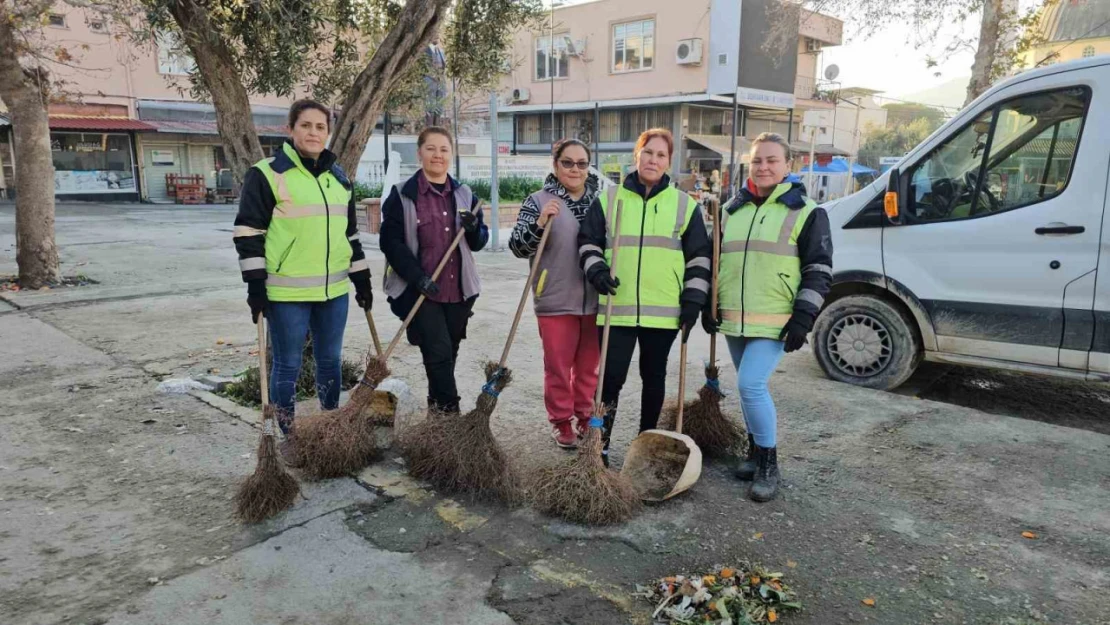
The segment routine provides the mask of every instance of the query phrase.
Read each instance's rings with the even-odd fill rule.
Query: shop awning
[[[151,129],[161,133],[191,134],[206,135],[218,135],[217,123],[213,121],[152,121],[142,122],[152,127]],[[255,125],[258,136],[284,137],[288,135],[288,129],[282,126],[270,125]]]
[[[148,123],[127,118],[103,117],[85,117],[49,116],[49,127],[53,130],[77,130],[100,131],[150,131],[155,129]]]
[[[706,149],[716,152],[727,162],[730,157],[732,137],[728,136],[720,136],[693,134],[689,134],[685,136],[686,139],[699,145]],[[737,137],[736,146],[736,156],[737,162],[741,162],[746,156],[751,144],[750,140],[742,137]]]

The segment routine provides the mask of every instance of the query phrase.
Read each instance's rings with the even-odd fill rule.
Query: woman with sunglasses
[[[585,430],[591,412],[593,395],[596,389],[599,352],[596,323],[598,298],[579,266],[577,238],[580,224],[599,190],[599,179],[589,171],[590,151],[583,142],[572,139],[559,142],[553,150],[554,172],[548,176],[542,189],[528,197],[523,203],[509,242],[510,249],[519,258],[533,259],[544,231],[550,228],[534,287],[534,302],[544,354],[544,396],[548,420],[552,426],[552,436],[559,447],[569,449],[576,447],[575,424],[579,433]]]

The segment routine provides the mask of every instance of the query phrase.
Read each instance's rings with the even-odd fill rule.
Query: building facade
[[[677,139],[671,177],[726,169],[733,155],[732,136],[737,134],[735,161],[744,162],[749,139],[764,131],[776,131],[790,138],[798,150],[808,153],[810,145],[797,135],[804,110],[836,110],[832,87],[817,76],[820,50],[842,42],[842,22],[824,15],[803,12],[788,52],[770,53],[763,46],[768,29],[766,1],[755,0],[692,0],[680,3],[663,0],[597,0],[553,9],[553,19],[541,30],[519,30],[514,39],[513,66],[499,84],[504,103],[499,114],[499,141],[513,154],[549,154],[553,139],[576,137],[596,147],[599,170],[617,180],[631,169],[633,144],[640,133],[651,126],[669,128]],[[733,105],[738,108],[734,134]]]
[[[206,187],[216,189],[227,166],[216,127],[214,107],[188,96],[188,76],[193,60],[176,52],[176,41],[160,39],[154,47],[138,47],[117,33],[95,13],[59,2],[48,16],[41,33],[47,44],[65,48],[73,57],[72,62],[50,66],[52,77],[62,82],[69,97],[64,103],[50,103],[48,110],[55,170],[55,195],[61,200],[138,201],[170,202],[166,174],[201,176]],[[286,112],[293,99],[270,96],[251,96],[252,112],[265,152],[270,153],[286,136]],[[0,143],[0,160],[9,191],[14,185],[14,152]],[[7,135],[0,128],[0,141]]]
[[[1028,69],[1099,55],[1110,54],[1110,3],[1100,0],[1066,0],[1056,2],[1045,8],[1037,25],[1044,42],[1026,53],[1021,67]]]

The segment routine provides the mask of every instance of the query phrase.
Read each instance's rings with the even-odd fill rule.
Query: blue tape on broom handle
[[[501,378],[505,370],[504,368],[498,368],[491,376],[487,383],[482,387],[482,391],[495,399],[499,397],[499,392],[495,386],[496,382]]]
[[[723,398],[727,395],[721,390],[720,386],[719,379],[706,379],[706,386],[714,391]]]
[[[604,423],[602,418],[596,416],[591,416],[587,426],[594,428],[602,428]]]
[[[482,392],[486,393],[495,399],[499,397],[499,391],[497,391],[494,385],[494,381],[490,381],[485,384],[482,388]]]

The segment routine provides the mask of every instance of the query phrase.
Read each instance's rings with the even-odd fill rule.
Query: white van
[[[814,329],[812,344],[819,364],[832,379],[874,388],[891,389],[903,383],[923,360],[1106,381],[1110,381],[1110,213],[1106,208],[1110,178],[1110,57],[1101,56],[1025,72],[993,87],[904,157],[895,168],[867,188],[827,206],[834,240],[834,285]]]

